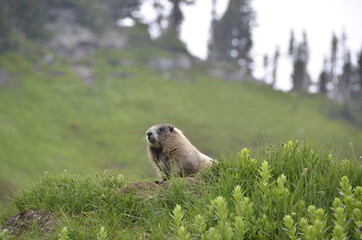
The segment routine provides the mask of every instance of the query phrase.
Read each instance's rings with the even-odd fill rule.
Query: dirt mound
[[[8,230],[9,234],[18,234],[22,232],[35,226],[39,227],[43,232],[50,232],[55,223],[55,219],[53,215],[41,212],[38,212],[33,210],[29,210],[20,213],[16,215],[12,216],[7,220],[5,224],[5,228]]]

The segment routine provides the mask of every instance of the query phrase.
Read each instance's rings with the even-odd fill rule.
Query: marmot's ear
[[[169,129],[171,133],[174,129],[174,126],[172,125],[171,126],[170,124]]]

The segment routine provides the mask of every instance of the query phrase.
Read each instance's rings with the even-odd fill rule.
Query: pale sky
[[[253,31],[253,40],[254,44],[252,52],[255,62],[255,68],[254,75],[261,78],[264,74],[261,63],[263,55],[266,53],[271,56],[274,52],[277,45],[280,47],[282,54],[286,53],[290,36],[290,30],[294,29],[296,40],[301,41],[302,35],[302,31],[306,30],[311,53],[308,69],[313,79],[317,78],[322,67],[324,55],[329,57],[331,37],[334,31],[339,37],[344,29],[347,34],[347,46],[351,49],[353,60],[355,62],[357,52],[362,49],[362,0],[253,0],[252,3],[257,16],[256,20],[257,26]],[[211,10],[211,0],[196,0],[195,5],[186,5],[182,6],[185,18],[181,28],[181,38],[186,44],[190,53],[205,60],[207,52],[207,42],[209,41]],[[287,58],[282,56],[279,63],[278,80],[277,86],[279,89],[288,90],[291,86],[290,82],[291,64]],[[229,0],[218,0],[217,10],[220,15],[224,12]],[[149,11],[142,10],[145,15],[150,15]]]
[[[290,30],[294,29],[295,36],[297,40],[301,41],[302,37],[302,31],[306,29],[311,54],[308,66],[309,71],[313,79],[319,78],[318,77],[323,65],[323,58],[330,55],[332,32],[334,32],[340,37],[344,28],[347,35],[347,39],[346,46],[351,49],[354,62],[356,58],[356,53],[362,49],[362,0],[258,0],[254,0],[253,5],[257,15],[258,27],[253,31],[254,43],[253,50],[256,60],[259,59],[259,67],[261,63],[261,57],[258,55],[266,52],[272,55],[276,45],[280,46],[282,52],[286,53],[290,36]],[[287,58],[281,59],[278,75],[278,88],[287,89],[291,88],[290,79],[291,65]],[[256,71],[255,76],[260,77],[260,71]]]

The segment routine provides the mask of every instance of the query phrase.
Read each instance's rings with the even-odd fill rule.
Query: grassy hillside
[[[210,77],[206,74],[208,70],[207,66],[197,66],[188,71],[175,70],[167,72],[150,68],[147,64],[151,58],[163,57],[174,58],[172,54],[150,47],[139,47],[139,49],[118,51],[99,50],[90,57],[72,63],[55,57],[52,63],[45,63],[43,57],[50,53],[44,50],[27,54],[10,53],[0,56],[0,67],[10,73],[11,79],[0,88],[0,196],[17,186],[26,186],[30,179],[35,179],[47,172],[59,174],[64,170],[77,174],[94,174],[109,168],[128,177],[155,176],[146,156],[144,134],[147,128],[158,123],[174,123],[203,152],[217,159],[222,152],[236,152],[243,147],[253,147],[267,143],[277,143],[296,138],[310,138],[324,146],[346,153],[358,154],[362,152],[362,131],[339,118],[331,119],[328,112],[335,107],[330,101],[321,97],[282,93],[274,91],[267,87],[251,83],[227,82]]]
[[[151,186],[146,182],[132,183],[121,175],[116,175],[108,171],[101,174],[83,176],[67,173],[59,175],[46,174],[29,189],[23,191],[15,197],[5,215],[0,216],[0,222],[15,239],[178,239],[300,239],[359,239],[358,226],[362,225],[362,177],[361,164],[356,158],[339,159],[313,145],[290,141],[285,144],[269,147],[265,152],[253,153],[245,149],[234,155],[227,158],[222,158],[209,169],[196,178],[174,178],[164,185]]]

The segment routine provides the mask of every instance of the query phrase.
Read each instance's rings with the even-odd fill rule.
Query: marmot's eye
[[[171,133],[174,129],[174,126],[170,125],[172,126],[169,126],[169,129]]]

